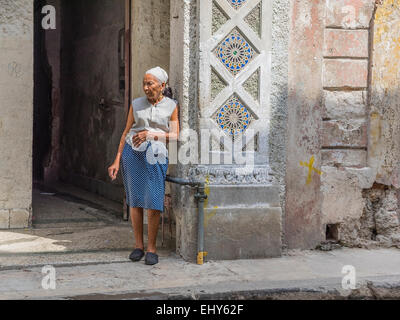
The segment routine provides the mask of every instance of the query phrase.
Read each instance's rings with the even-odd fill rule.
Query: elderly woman
[[[127,203],[130,208],[130,213],[135,239],[135,248],[129,257],[133,261],[139,261],[144,257],[143,225],[143,209],[148,209],[148,242],[145,263],[150,266],[158,263],[158,256],[156,252],[156,242],[160,219],[160,215],[164,208],[165,182],[168,165],[168,151],[165,144],[171,140],[177,140],[179,135],[178,108],[176,101],[166,96],[166,84],[168,80],[168,75],[162,68],[156,67],[146,72],[143,81],[143,89],[146,96],[133,100],[128,116],[125,130],[122,135],[117,155],[114,162],[108,169],[109,176],[114,181],[120,168],[120,162]],[[170,127],[170,122],[175,125]]]

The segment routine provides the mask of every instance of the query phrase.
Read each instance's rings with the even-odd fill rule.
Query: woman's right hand
[[[108,169],[108,173],[112,181],[114,181],[116,178],[119,171],[119,163],[114,162]]]

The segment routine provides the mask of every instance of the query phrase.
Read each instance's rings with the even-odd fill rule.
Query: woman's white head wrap
[[[155,67],[147,71],[145,74],[150,74],[157,78],[161,83],[166,83],[168,80],[168,76],[167,72],[163,69],[159,67]]]

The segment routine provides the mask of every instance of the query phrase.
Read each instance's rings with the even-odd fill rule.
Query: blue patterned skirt
[[[132,208],[140,208],[156,210],[163,212],[164,210],[165,183],[168,166],[168,157],[161,158],[157,158],[158,155],[152,151],[152,144],[148,143],[146,150],[142,152],[134,150],[132,148],[127,142],[125,144],[121,159],[121,172],[123,176],[123,181],[125,189],[127,205]]]

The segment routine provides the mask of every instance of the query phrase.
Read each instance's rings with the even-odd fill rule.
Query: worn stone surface
[[[27,0],[3,0],[0,6],[0,108],[0,192],[0,210],[8,210],[18,208],[29,210],[32,202],[32,145],[33,97],[33,1]],[[24,225],[28,224],[28,214]]]
[[[351,29],[362,28],[368,28],[370,23],[374,8],[374,0],[327,0],[326,5],[326,26],[330,27]]]
[[[367,150],[321,150],[322,158],[322,162],[323,166],[342,167],[360,167],[358,168],[366,167],[367,163]]]
[[[271,107],[269,145],[268,145],[270,166],[273,173],[273,183],[279,186],[280,192],[280,202],[282,210],[282,224],[284,227],[285,221],[286,181],[286,166],[288,131],[288,92],[289,44],[290,12],[291,4],[289,0],[277,0],[272,2],[272,38],[271,61],[271,82],[270,103]]]
[[[10,228],[13,229],[25,228],[29,227],[30,213],[28,210],[22,210],[14,209],[10,211]]]
[[[365,117],[367,113],[366,109],[367,99],[367,91],[324,91],[323,108],[323,118],[328,119],[334,120],[341,119],[347,119]]]
[[[323,121],[322,147],[367,147],[367,121],[360,119],[362,120],[339,120]]]
[[[0,229],[8,229],[9,227],[10,214],[9,210],[0,210]]]
[[[325,32],[325,40],[324,55],[327,57],[350,57],[367,58],[369,54],[368,48],[369,34],[368,30],[349,30],[327,29]]]
[[[323,166],[322,168],[323,174],[321,178],[321,191],[323,195],[322,211],[324,224],[335,224],[341,222],[345,219],[351,218],[356,220],[360,218],[363,212],[364,206],[364,200],[358,176],[351,173],[345,169]]]
[[[0,10],[0,32],[4,35],[12,36],[31,35],[32,29],[32,18],[33,4],[32,0],[2,0]]]
[[[340,227],[340,241],[344,244],[351,247],[362,247],[371,248],[380,246],[383,247],[400,247],[400,228],[398,211],[399,205],[397,197],[397,190],[383,185],[376,184],[371,188],[366,189],[362,192],[365,204],[361,218],[355,219],[352,217],[346,217]]]
[[[331,88],[366,88],[368,84],[367,85],[368,75],[368,61],[364,60],[355,60],[339,59],[329,60],[329,59],[324,61],[324,69],[323,73],[324,77],[324,87]]]
[[[224,299],[240,300],[245,299],[338,299],[342,300],[361,299],[395,299],[400,297],[400,278],[399,273],[400,255],[399,250],[393,249],[368,250],[344,248],[327,253],[319,251],[293,252],[279,259],[264,259],[221,261],[212,261],[200,266],[183,261],[175,256],[162,254],[158,265],[152,267],[146,266],[143,262],[133,263],[128,260],[126,252],[107,252],[54,255],[30,256],[31,264],[25,257],[10,257],[0,258],[1,264],[4,259],[8,263],[0,272],[0,298],[5,300],[12,299],[73,299],[77,300],[94,299],[104,300],[157,299],[215,300]],[[43,279],[42,266],[50,264],[56,266],[56,290],[43,290],[41,283]],[[344,262],[356,268],[356,290],[343,290],[342,285]],[[15,263],[9,265],[10,260]]]
[[[198,116],[199,112],[198,107],[193,101],[197,101],[197,74],[198,66],[197,58],[198,48],[197,44],[198,36],[197,30],[198,26],[197,8],[195,0],[184,1],[178,0],[174,0],[170,1],[171,11],[171,48],[174,52],[170,60],[170,84],[173,89],[176,98],[180,104],[180,122],[181,130],[193,129],[197,127]],[[171,190],[173,214],[176,220],[176,244],[177,252],[185,259],[194,260],[197,252],[197,213],[193,190],[189,188],[176,185],[171,185]],[[181,177],[187,177],[190,168],[179,163],[176,165],[170,165],[170,172],[172,176]]]
[[[262,6],[261,1],[249,14],[245,19],[245,20],[254,31],[260,36],[261,34],[261,20],[262,16],[261,7]]]
[[[211,97],[212,101],[226,86],[226,83],[214,72],[216,71],[212,71],[211,76]]]
[[[213,210],[208,210],[209,214],[214,214],[212,219],[208,220],[205,229],[205,250],[208,252],[206,260],[223,260],[277,257],[281,255],[281,250],[282,246],[281,239],[281,208],[257,207],[253,208],[247,207],[240,208],[236,207],[226,208],[217,208]]]
[[[227,16],[219,6],[214,2],[213,1],[212,16],[212,32],[213,34],[219,30],[221,26],[225,24],[228,20],[228,18]]]
[[[372,72],[371,77],[371,96],[370,119],[369,144],[369,165],[377,171],[377,182],[387,185],[392,185],[399,189],[400,185],[400,110],[400,44],[398,40],[400,37],[400,1],[396,0],[387,0],[377,7],[374,26],[374,32],[373,41],[374,43]]]
[[[243,85],[244,89],[252,96],[255,101],[259,101],[260,86],[259,85],[260,73],[259,68],[257,71],[252,74],[249,78]]]

